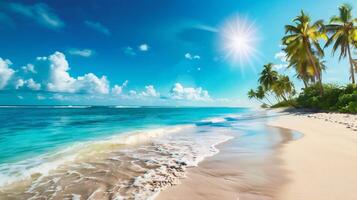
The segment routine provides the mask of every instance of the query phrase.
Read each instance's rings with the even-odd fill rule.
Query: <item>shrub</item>
[[[290,100],[279,102],[276,104],[270,107],[273,108],[288,107],[296,107],[297,105],[297,103],[295,99],[290,99]]]
[[[351,113],[357,113],[357,86],[351,84],[344,87],[340,87],[336,85],[330,84],[324,84],[324,95],[320,96],[318,85],[314,85],[306,88],[301,92],[296,100],[297,107],[304,108],[316,109],[330,111],[337,111]]]

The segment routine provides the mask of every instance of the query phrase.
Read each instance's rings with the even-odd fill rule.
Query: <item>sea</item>
[[[180,180],[186,177],[186,169],[196,166],[206,158],[218,153],[217,145],[236,137],[255,126],[257,119],[263,116],[259,111],[247,108],[205,107],[151,107],[129,106],[0,106],[0,199],[117,199],[153,199],[162,190],[173,185],[179,184]]]

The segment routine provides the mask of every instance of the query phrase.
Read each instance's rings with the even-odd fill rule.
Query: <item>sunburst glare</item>
[[[258,59],[259,51],[255,48],[257,48],[257,43],[259,39],[257,35],[257,29],[254,23],[245,18],[238,16],[234,16],[225,22],[220,30],[220,35],[221,39],[220,44],[223,51],[224,57],[230,61],[234,64],[239,64],[242,69],[248,63],[251,67],[253,61]]]

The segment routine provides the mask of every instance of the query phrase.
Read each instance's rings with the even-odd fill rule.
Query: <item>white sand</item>
[[[291,180],[286,184],[282,185],[276,196],[282,200],[352,200],[357,199],[357,115],[318,113],[316,114],[291,114],[281,117],[277,120],[270,123],[270,125],[295,130],[304,134],[304,138],[292,142],[282,148],[281,157],[285,164],[284,167],[288,172],[288,178]]]
[[[258,162],[253,162],[228,148],[231,145],[223,145],[219,148],[223,150],[217,155],[202,162],[197,168],[191,169],[180,185],[170,188],[160,193],[157,200],[199,199],[226,200],[224,199],[255,200],[271,199],[278,200],[357,200],[357,115],[326,113],[303,114],[294,112],[292,113],[285,113],[276,120],[269,122],[269,125],[298,131],[304,134],[302,138],[286,143],[276,150],[275,156],[268,156]],[[257,176],[258,171],[270,172],[265,176]]]

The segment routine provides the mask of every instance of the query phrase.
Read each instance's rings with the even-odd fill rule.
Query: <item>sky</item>
[[[164,106],[250,106],[257,103],[248,100],[246,94],[249,89],[257,87],[257,77],[264,64],[272,62],[280,73],[293,76],[294,72],[285,68],[284,54],[281,53],[281,39],[284,35],[284,25],[291,24],[292,19],[303,9],[314,20],[322,19],[328,21],[331,16],[338,14],[338,6],[346,1],[328,0],[299,0],[289,1],[283,0],[265,1],[243,0],[197,0],[193,1],[183,0],[170,1],[164,0],[110,0],[102,1],[86,0],[38,1],[34,0],[18,1],[6,1],[0,1],[0,105],[131,105]],[[339,61],[327,48],[325,57],[327,69],[323,76],[324,82],[343,84],[348,82],[348,64],[346,60]],[[244,40],[244,45],[234,45],[230,37],[235,34],[241,35],[238,42]],[[357,16],[357,1],[346,2],[354,6],[353,15]],[[297,89],[302,88],[302,82],[293,79]]]

